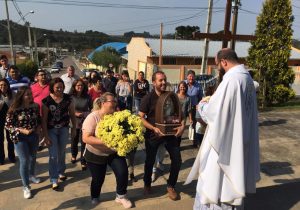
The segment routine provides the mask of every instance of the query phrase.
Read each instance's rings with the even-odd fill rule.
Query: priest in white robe
[[[217,55],[215,61],[219,71],[225,73],[222,81],[208,103],[201,103],[200,114],[205,119],[208,126],[201,146],[191,171],[186,181],[186,184],[190,183],[198,174],[198,179],[194,206],[194,210],[243,210],[243,200],[247,193],[255,193],[256,189],[256,183],[260,178],[258,120],[256,94],[252,79],[244,66],[238,63],[238,58],[235,52],[230,49],[221,49]]]

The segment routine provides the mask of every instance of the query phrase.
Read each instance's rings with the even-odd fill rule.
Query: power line
[[[300,6],[295,6],[297,5],[292,4],[292,6],[298,9],[300,9]]]
[[[121,4],[115,4],[96,2],[86,2],[70,0],[49,0],[45,1],[37,0],[18,0],[18,2],[29,3],[48,4],[55,5],[72,6],[91,7],[112,8],[120,8],[139,9],[158,10],[158,9],[163,10],[198,10],[207,9],[207,7],[181,7],[163,6],[145,5],[141,5]],[[219,8],[214,8],[217,9],[224,9],[224,7],[217,7]]]
[[[17,4],[18,3],[14,0],[12,0],[12,2],[14,6],[17,11],[17,12],[23,21],[26,22],[26,20],[19,7]]]
[[[240,8],[240,10],[250,14],[257,15],[259,15],[259,13],[252,11]]]
[[[148,22],[154,20],[170,19],[174,19],[174,15],[171,16],[155,18],[140,19],[140,17],[137,21],[136,19],[134,20],[120,21],[116,22],[112,22],[104,24],[101,24],[101,26],[103,26],[115,24],[133,23],[143,22],[147,21]],[[83,25],[85,26],[81,25],[80,26],[76,25],[78,26],[74,25],[70,27],[74,27],[77,28],[75,27],[82,28],[80,27],[85,27],[89,26],[87,27],[99,26],[99,24],[95,25],[94,24],[92,25]],[[191,14],[186,14],[184,15],[178,15],[175,17],[190,17]]]
[[[174,20],[163,22],[163,23],[165,26],[174,25],[187,20],[202,16],[204,11],[202,11],[197,13],[196,13],[193,15],[189,17],[180,19]],[[157,27],[160,23],[156,23],[154,24],[146,25],[134,27],[123,29],[108,31],[105,32],[108,33],[112,33],[116,32],[127,31],[136,29],[145,28],[153,27]],[[220,11],[216,11],[214,12],[218,12]]]

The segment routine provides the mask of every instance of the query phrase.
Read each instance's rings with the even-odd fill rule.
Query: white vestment
[[[241,205],[246,193],[254,193],[256,190],[256,183],[260,178],[259,150],[258,129],[258,121],[256,95],[253,81],[248,72],[243,65],[237,65],[226,72],[221,83],[206,105],[207,106],[200,115],[205,115],[208,126],[201,146],[191,171],[185,183],[189,183],[199,174],[197,186],[197,191],[200,195],[200,204],[216,204],[225,203],[231,205],[237,206]]]

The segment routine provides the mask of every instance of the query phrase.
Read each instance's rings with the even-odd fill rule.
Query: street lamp
[[[9,13],[7,0],[5,0],[6,11],[7,19],[7,26],[9,39],[10,47],[11,56],[12,64],[15,64],[15,58],[13,50],[13,45],[11,31],[10,26]]]
[[[36,30],[33,30],[34,43],[35,51],[35,61],[39,67],[40,65],[38,57],[37,41],[38,40],[42,38],[48,37],[47,36],[47,34],[43,34],[41,35],[37,38],[36,34]]]
[[[18,24],[22,19],[25,23],[27,22],[25,18],[26,16],[30,14],[34,14],[35,13],[34,10],[31,10],[28,12],[17,21]]]
[[[25,22],[26,27],[27,25],[28,35],[28,39],[30,54],[30,58],[33,62],[34,60],[33,53],[32,44],[31,33],[30,28],[30,24],[27,20],[27,22]],[[29,14],[34,14],[34,10],[32,10],[30,11],[24,15],[22,19],[25,21],[25,17]]]

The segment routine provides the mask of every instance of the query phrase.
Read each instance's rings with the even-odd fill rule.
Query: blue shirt
[[[19,88],[25,86],[29,86],[30,84],[30,79],[27,77],[19,76],[21,77],[17,80],[12,79],[9,75],[6,79],[7,79],[10,85],[10,87],[13,92],[17,92]]]
[[[201,84],[197,83],[199,82],[193,82],[195,83],[191,86],[186,82],[188,81],[184,81],[188,84],[188,89],[187,93],[191,100],[191,104],[192,106],[196,106],[202,98],[203,97],[203,93]]]

